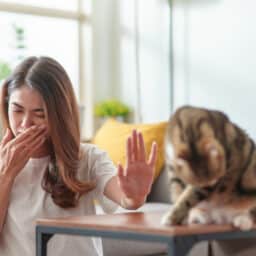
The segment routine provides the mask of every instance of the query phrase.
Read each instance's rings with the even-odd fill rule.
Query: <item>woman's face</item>
[[[45,105],[43,99],[39,93],[34,89],[30,88],[27,86],[22,86],[11,93],[9,100],[8,112],[10,127],[15,137],[20,133],[24,132],[28,128],[34,125],[38,126],[41,125],[45,125],[48,131],[48,123],[46,117],[46,110]],[[46,147],[44,144],[39,151]]]

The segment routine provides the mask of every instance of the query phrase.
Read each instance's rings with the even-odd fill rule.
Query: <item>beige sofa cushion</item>
[[[212,246],[213,256],[252,256],[256,255],[256,236],[255,238],[245,239],[226,240],[220,241],[214,241],[212,242]]]

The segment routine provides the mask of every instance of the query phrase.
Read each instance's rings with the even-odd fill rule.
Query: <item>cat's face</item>
[[[225,152],[222,146],[215,137],[213,130],[210,124],[207,120],[207,115],[203,112],[192,111],[184,114],[187,114],[179,117],[178,121],[174,117],[171,121],[167,134],[165,143],[166,147],[166,153],[167,165],[168,163],[174,168],[172,168],[176,175],[186,183],[202,187],[214,185],[226,172]],[[198,122],[202,122],[199,125]]]
[[[173,157],[171,161],[175,175],[182,179],[185,183],[195,185],[200,187],[211,186],[215,184],[225,173],[225,164],[224,157],[215,147],[209,144],[205,147],[209,148],[205,152],[205,154],[198,155],[194,155],[187,151],[182,151],[178,153]],[[173,145],[166,146],[170,148]]]

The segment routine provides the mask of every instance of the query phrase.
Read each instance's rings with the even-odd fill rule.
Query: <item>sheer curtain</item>
[[[120,50],[120,70],[121,68],[120,81],[121,85],[120,90],[121,97],[134,108],[134,120],[137,122],[154,122],[168,119],[171,111],[171,88],[170,47],[170,7],[167,0],[122,0],[120,4],[121,39]]]

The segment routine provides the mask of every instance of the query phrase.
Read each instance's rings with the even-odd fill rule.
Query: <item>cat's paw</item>
[[[245,231],[248,230],[252,229],[253,227],[253,223],[254,225],[252,217],[248,214],[242,214],[244,215],[239,215],[235,217],[234,217],[233,221],[233,225],[238,228]]]
[[[169,211],[163,215],[162,219],[161,220],[161,224],[164,225],[168,226],[172,225],[176,225],[181,223],[183,218],[180,217],[178,212],[172,209],[173,210]]]
[[[164,214],[161,220],[161,224],[167,226],[174,225],[173,221],[172,220],[172,214],[169,212],[168,212]]]
[[[199,208],[192,208],[189,213],[188,220],[188,224],[208,224],[212,223],[212,220],[210,214],[206,211]]]

